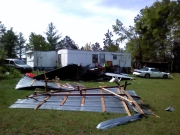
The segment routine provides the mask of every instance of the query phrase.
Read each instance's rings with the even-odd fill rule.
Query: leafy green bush
[[[0,66],[0,80],[9,79],[17,78],[22,77],[22,74],[17,70],[13,68],[5,66]]]
[[[3,73],[7,72],[7,70],[5,66],[0,66],[0,74],[5,74]]]
[[[1,66],[6,58],[6,55],[7,53],[4,49],[0,48],[0,64]]]

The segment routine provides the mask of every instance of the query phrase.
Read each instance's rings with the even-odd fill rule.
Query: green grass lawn
[[[31,90],[15,90],[15,86],[20,79],[21,78],[0,81],[0,134],[5,135],[16,135],[20,134],[29,135],[35,134],[60,135],[83,135],[92,134],[96,135],[100,134],[105,135],[171,135],[179,135],[180,133],[180,80],[180,74],[172,74],[174,78],[170,79],[148,79],[136,77],[135,76],[136,80],[130,80],[131,84],[127,86],[127,90],[134,90],[149,107],[153,111],[161,117],[159,119],[153,115],[149,115],[141,120],[119,126],[103,131],[96,129],[97,124],[103,121],[114,118],[124,116],[127,114],[103,113],[90,112],[68,111],[46,110],[22,109],[13,109],[7,108],[11,105],[18,99],[22,99],[26,96],[31,94],[34,92]],[[98,82],[82,82],[87,88],[100,86],[104,85],[111,86],[115,85],[114,83],[110,83],[107,81],[102,84]],[[174,112],[169,112],[164,110],[171,105],[175,110]],[[125,80],[120,83],[124,84]],[[64,83],[67,81],[63,81]]]

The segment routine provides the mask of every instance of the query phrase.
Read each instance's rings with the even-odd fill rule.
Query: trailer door
[[[105,63],[105,53],[100,53],[99,58],[101,66],[102,65]]]

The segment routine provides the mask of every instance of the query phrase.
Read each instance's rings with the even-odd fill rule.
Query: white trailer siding
[[[68,57],[67,60],[68,60],[67,64],[72,64],[70,63],[77,64],[78,65],[82,63],[83,66],[91,64],[90,66],[93,67],[95,66],[95,63],[92,63],[92,54],[90,52],[86,51],[78,51],[78,52],[70,50],[68,53]],[[96,52],[92,53],[95,54],[99,54]]]
[[[71,50],[63,49],[58,51],[58,55],[60,55],[61,56],[59,61],[61,62],[62,67],[67,66],[69,64],[78,64],[82,63],[83,66],[89,65],[90,63],[90,67],[94,67],[98,65],[99,62],[101,65],[105,63],[104,62],[102,63],[100,59],[100,54],[104,54],[105,58],[105,61],[112,61],[112,64],[115,65],[122,67],[131,67],[131,57],[129,53],[125,53],[109,52],[88,51],[78,50]],[[95,53],[98,57],[97,63],[93,63],[93,56]]]
[[[57,52],[55,51],[47,51],[49,52],[43,51],[36,51],[34,52],[28,52],[26,53],[27,57],[27,64],[33,67],[34,68],[54,68],[56,66],[57,56]]]
[[[130,53],[112,53],[112,54],[117,56],[117,59],[112,61],[114,62],[112,63],[117,63],[114,65],[119,65],[121,67],[131,67],[131,57]]]
[[[35,55],[34,60],[34,67],[46,67],[44,68],[49,67],[54,67],[56,66],[56,62],[57,58],[56,60],[57,55],[55,51],[51,51],[45,52],[41,51],[37,51],[35,52],[34,53],[34,57]]]
[[[26,61],[27,65],[29,65],[34,68],[34,52],[30,51],[26,52]]]
[[[60,54],[61,57],[57,57],[59,58],[58,61],[60,62],[62,67],[67,66],[68,60],[68,52],[66,50],[62,50]]]

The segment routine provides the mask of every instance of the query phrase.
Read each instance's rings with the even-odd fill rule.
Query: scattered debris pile
[[[73,64],[60,68],[47,72],[46,73],[46,77],[50,80],[54,79],[55,77],[56,76],[61,79],[64,80],[62,79],[76,80],[78,76],[78,70],[80,73],[80,68],[79,66],[75,64]],[[40,80],[44,80],[44,74],[39,74],[41,75],[34,76],[33,79]]]
[[[126,90],[127,85],[129,85],[126,80],[124,85],[120,85],[120,84],[117,78],[111,79],[118,85],[108,87],[104,86],[100,86],[97,88],[86,88],[80,84],[60,84],[56,82],[48,82],[47,78],[45,73],[44,75],[45,81],[39,81],[35,79],[27,77],[22,78],[16,86],[16,89],[21,89],[42,88],[46,90],[43,92],[35,92],[31,95],[26,97],[26,99],[18,99],[15,103],[10,106],[10,108],[25,108],[44,109],[65,110],[88,111],[98,112],[121,113],[125,113],[129,116],[114,119],[99,123],[96,128],[104,130],[118,125],[124,124],[128,122],[137,120],[141,118],[147,114],[155,114],[146,108],[142,108],[141,105],[143,103],[139,96],[137,96],[134,90]],[[134,111],[135,115],[132,115],[129,110]]]
[[[76,65],[77,64],[73,64],[60,68],[47,72],[46,73],[46,77],[50,80],[54,79],[55,77],[56,76],[62,80],[75,80],[77,81],[82,80],[86,81],[91,80],[97,80],[101,78],[106,78],[110,76],[111,77],[116,77],[114,76],[120,77],[124,79],[132,79],[132,77],[127,76],[129,75],[113,74],[107,73],[105,69],[107,67],[101,68],[89,68],[90,65],[84,66],[84,67]],[[44,80],[44,74],[39,74],[41,75],[34,76],[33,79],[40,80]]]

